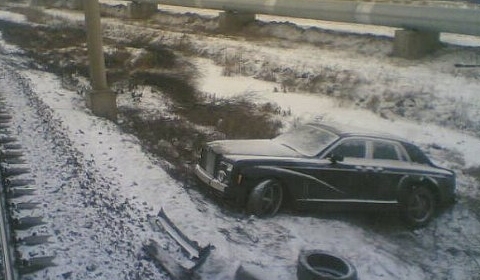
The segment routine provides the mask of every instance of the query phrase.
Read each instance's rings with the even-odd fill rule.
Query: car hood
[[[215,141],[208,144],[213,150],[216,154],[231,155],[247,155],[264,156],[287,157],[301,157],[302,155],[294,150],[284,145],[277,141],[273,140],[221,140],[219,141]]]

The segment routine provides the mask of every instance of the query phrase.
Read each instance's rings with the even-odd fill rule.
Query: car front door
[[[338,202],[357,199],[358,193],[358,185],[363,185],[366,179],[365,174],[360,167],[365,160],[367,153],[367,147],[365,139],[356,138],[340,140],[338,144],[332,147],[328,153],[322,156],[333,160],[327,164],[321,166],[314,171],[314,175],[320,184],[312,184],[308,186],[308,195],[309,199],[321,202]],[[336,157],[343,157],[343,160],[334,160]]]

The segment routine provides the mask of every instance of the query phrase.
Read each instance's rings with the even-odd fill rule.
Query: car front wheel
[[[247,205],[247,212],[255,215],[261,217],[274,216],[278,211],[282,203],[283,197],[283,191],[282,186],[279,181],[273,179],[269,179],[261,182],[254,187],[250,194],[248,198]]]
[[[403,215],[405,219],[408,224],[414,227],[420,227],[426,225],[431,219],[434,216],[436,204],[435,198],[432,192],[427,188],[423,186],[411,188],[413,189],[408,193],[404,202],[402,206]]]

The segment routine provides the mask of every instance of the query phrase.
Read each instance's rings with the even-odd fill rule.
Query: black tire
[[[279,210],[283,200],[283,190],[282,186],[278,180],[272,179],[268,179],[261,182],[254,187],[249,195],[246,208],[247,208],[247,212],[255,215],[258,217],[263,217],[274,216]]]
[[[343,258],[322,250],[310,250],[306,251],[301,251],[297,264],[297,280],[357,280],[357,272],[355,267],[347,260]]]
[[[426,225],[432,219],[435,214],[436,210],[436,202],[435,197],[431,190],[424,186],[420,186],[418,187],[414,187],[407,193],[401,206],[402,213],[403,217],[407,224],[413,227],[421,227]]]

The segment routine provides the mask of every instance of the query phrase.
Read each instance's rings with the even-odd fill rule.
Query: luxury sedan
[[[195,173],[199,180],[209,188],[226,199],[232,200],[241,206],[246,207],[247,212],[262,217],[275,215],[284,202],[296,207],[311,207],[322,209],[338,205],[346,207],[363,205],[390,206],[399,210],[406,222],[413,226],[423,226],[430,221],[439,207],[453,202],[455,194],[455,175],[453,171],[437,166],[416,146],[408,141],[394,136],[336,124],[320,123],[309,123],[272,139],[260,140],[224,140],[209,142],[203,147],[200,159],[195,168]]]

